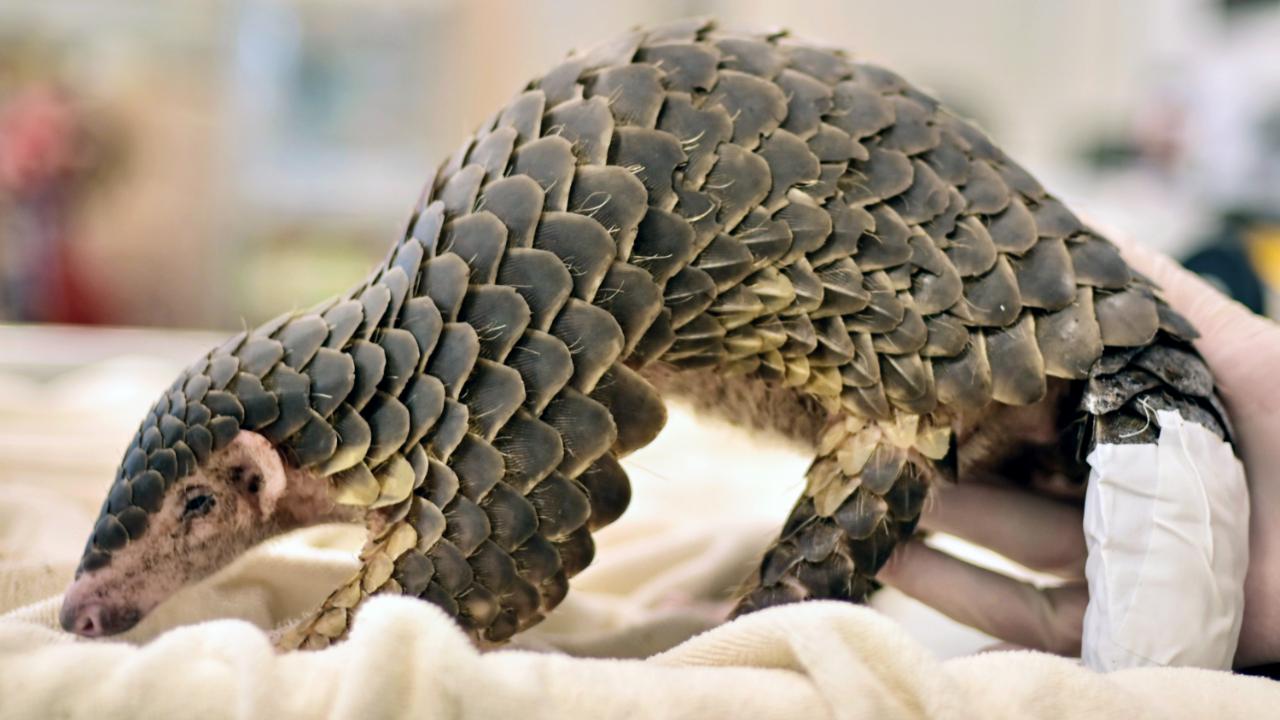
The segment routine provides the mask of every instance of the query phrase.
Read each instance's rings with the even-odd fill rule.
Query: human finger
[[[1084,612],[1088,602],[1088,590],[1083,582],[1047,587],[1040,587],[981,568],[930,547],[917,539],[897,546],[888,563],[877,575],[879,579],[957,621],[1010,643],[1063,655],[1078,656],[1080,652]]]
[[[934,487],[920,521],[925,529],[950,534],[989,549],[1030,569],[1069,578],[1083,578],[1086,549],[1082,523],[1082,510],[1077,507],[1018,488],[979,483],[939,484]]]

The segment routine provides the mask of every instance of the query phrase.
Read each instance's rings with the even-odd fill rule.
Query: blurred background
[[[614,0],[607,2],[532,0],[38,0],[0,0],[0,560],[46,580],[22,585],[30,602],[66,580],[123,449],[144,410],[179,369],[231,331],[322,300],[356,283],[402,232],[426,176],[493,110],[574,48],[588,47],[634,25],[691,15],[715,15],[731,26],[780,27],[889,66],[983,125],[1000,145],[1091,221],[1159,247],[1206,273],[1257,311],[1280,307],[1280,0],[897,0]],[[677,412],[659,440],[627,461],[637,488],[635,505],[613,533],[691,508],[695,528],[710,501],[725,519],[759,522],[760,542],[771,536],[801,485],[805,458]],[[874,600],[944,655],[968,652],[991,641],[887,590]]]
[[[1003,147],[1092,220],[1163,248],[1217,277],[1246,303],[1261,310],[1280,283],[1280,3],[1273,0],[971,0],[962,4],[930,1],[638,0],[595,2],[432,0],[198,0],[161,4],[119,0],[0,0],[0,320],[227,329],[261,321],[289,307],[308,305],[354,283],[402,230],[424,178],[489,112],[573,48],[589,46],[630,26],[687,15],[715,14],[729,24],[782,27],[889,65],[981,123]]]

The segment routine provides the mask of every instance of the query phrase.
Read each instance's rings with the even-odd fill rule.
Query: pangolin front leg
[[[327,596],[315,611],[281,633],[276,644],[280,650],[322,649],[347,637],[355,611],[367,598],[379,593],[425,595],[435,569],[422,552],[414,552],[422,545],[431,546],[430,538],[419,533],[416,518],[393,521],[377,531],[371,528],[369,540],[359,554],[361,567],[353,577]]]
[[[895,74],[780,34],[734,35],[701,20],[632,32],[589,53],[572,56],[519,93],[439,168],[386,261],[350,292],[304,312],[288,313],[211,351],[180,376],[145,417],[112,485],[64,608],[64,625],[84,634],[119,633],[180,585],[207,575],[264,537],[301,525],[376,513],[359,576],[336,591],[292,640],[310,647],[342,637],[361,598],[395,590],[441,605],[479,642],[501,642],[554,609],[595,552],[591,532],[619,517],[631,494],[620,458],[654,438],[666,416],[655,378],[683,377],[704,408],[814,444],[817,454],[804,493],[740,609],[812,597],[862,599],[897,538],[911,531],[931,480],[963,469],[965,427],[1045,399],[1052,380],[1078,402],[1043,417],[1076,441],[1066,454],[1084,457],[1093,441],[1147,437],[1163,407],[1224,433],[1226,418],[1190,341],[1196,334],[1114,250],[977,129]]]

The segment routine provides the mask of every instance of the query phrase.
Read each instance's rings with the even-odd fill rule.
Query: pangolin
[[[632,493],[619,458],[649,442],[665,423],[664,396],[683,396],[701,410],[807,443],[815,453],[802,494],[741,595],[738,613],[814,597],[864,601],[896,543],[913,532],[932,483],[1008,470],[1049,491],[1081,490],[1093,444],[1155,442],[1159,409],[1171,409],[1225,437],[1229,426],[1207,367],[1189,343],[1197,333],[1117,251],[975,128],[891,71],[780,34],[735,34],[700,19],[633,31],[588,53],[572,55],[501,108],[439,168],[384,262],[348,293],[236,335],[186,368],[150,409],[123,457],[62,608],[63,627],[88,637],[123,632],[179,587],[206,576],[266,537],[333,519],[366,522],[370,532],[359,571],[283,638],[287,647],[319,648],[345,636],[361,601],[378,592],[416,596],[444,608],[478,643],[499,643],[538,622],[567,595],[569,579],[593,561],[593,532],[620,517]]]

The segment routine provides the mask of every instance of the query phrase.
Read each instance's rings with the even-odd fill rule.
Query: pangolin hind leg
[[[817,456],[808,473],[805,493],[793,509],[777,541],[767,551],[736,612],[740,614],[781,603],[810,599],[838,599],[862,602],[875,587],[874,578],[896,546],[914,532],[927,503],[946,503],[934,493],[939,483],[985,483],[1013,485],[1078,504],[1082,500],[1087,469],[1079,460],[1086,421],[1079,406],[1085,383],[1050,378],[1044,396],[1031,404],[1016,405],[994,402],[950,422],[939,414],[925,416],[899,415],[893,423],[869,421],[854,416],[833,418],[816,442]]]
[[[735,615],[786,602],[808,599],[864,600],[873,586],[872,579],[899,540],[913,532],[930,483],[936,477],[954,478],[956,472],[943,469],[956,455],[951,451],[951,425],[941,413],[928,416],[900,413],[878,421],[842,411],[831,412],[828,405],[802,391],[758,378],[704,370],[682,370],[656,363],[643,373],[665,396],[678,398],[702,416],[713,416],[748,430],[785,440],[817,456],[806,474],[806,490],[791,512],[777,541],[767,551],[759,568],[748,581]]]
[[[851,418],[837,418],[823,437],[818,456],[807,473],[805,493],[792,510],[777,541],[766,551],[759,569],[734,613],[741,614],[774,605],[810,599],[835,599],[862,602],[874,587],[873,577],[889,558],[896,544],[915,530],[928,490],[933,462],[912,445],[919,418],[914,417],[890,429]]]

